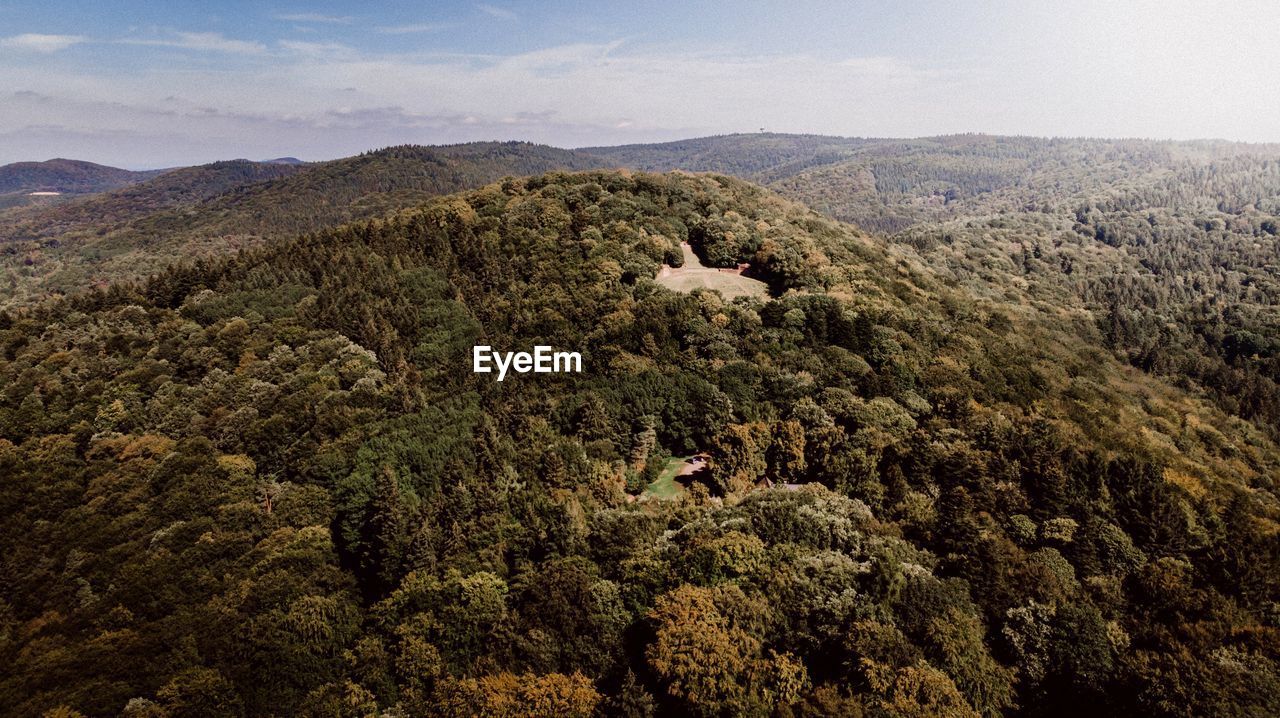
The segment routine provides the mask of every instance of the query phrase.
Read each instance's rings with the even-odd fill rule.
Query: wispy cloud
[[[639,47],[621,42],[571,44],[506,55],[374,54],[330,42],[305,42],[296,40],[274,41],[248,64],[226,67],[194,57],[189,67],[179,59],[141,74],[114,76],[108,84],[58,68],[28,75],[27,86],[49,99],[0,97],[0,129],[42,127],[37,133],[0,135],[0,158],[49,153],[13,150],[21,147],[84,148],[97,141],[103,148],[88,157],[116,162],[125,150],[137,154],[133,161],[159,166],[215,157],[295,155],[337,156],[384,144],[502,139],[522,139],[574,146],[666,139],[764,126],[834,133],[888,133],[873,112],[892,106],[898,117],[929,118],[934,95],[948,90],[929,69],[879,58],[843,63],[805,55],[742,55]],[[147,41],[226,49],[231,38],[174,34]],[[150,149],[142,140],[111,144],[76,131],[147,133],[158,138]],[[941,126],[918,123],[907,128],[915,134],[937,134]],[[947,101],[959,105],[953,92]]]
[[[0,47],[11,49],[45,53],[53,53],[86,41],[86,37],[75,35],[41,34],[33,33],[26,33],[6,38],[0,39]]]
[[[296,53],[315,57],[340,55],[353,58],[357,52],[349,46],[338,43],[323,43],[300,41],[282,40],[277,43],[283,49]]]
[[[128,39],[118,41],[124,44],[151,46],[170,47],[200,51],[220,52],[250,55],[260,55],[266,52],[266,46],[259,43],[228,38],[219,33],[209,32],[176,32],[171,38],[157,39]]]
[[[301,43],[301,36],[247,42],[254,34],[179,33],[171,28],[133,30],[122,41],[185,48],[181,51],[129,53],[130,71],[99,65],[100,52],[81,64],[73,50],[55,62],[39,52],[0,51],[0,161],[73,154],[101,161],[162,166],[220,157],[298,155],[329,158],[387,144],[520,138],[576,147],[770,128],[774,130],[869,136],[925,136],[965,131],[1053,135],[1204,137],[1275,140],[1280,97],[1273,92],[1265,23],[1249,23],[1246,11],[1215,21],[1207,8],[1201,25],[1244,33],[1230,51],[1183,41],[1204,34],[1189,25],[1146,48],[1114,24],[1110,45],[1088,45],[1092,33],[1018,35],[1015,47],[1001,46],[964,59],[885,47],[859,56],[848,44],[782,49],[736,44],[628,41],[561,44],[534,42],[526,51],[510,52],[500,39],[480,46],[439,35],[423,35],[421,43],[384,42],[393,34],[344,33],[341,46],[327,39]],[[1098,102],[1129,108],[1123,113],[1079,113],[1076,99],[1096,87]],[[507,22],[471,3],[510,0],[469,0],[463,12],[511,32],[529,13]],[[386,33],[420,20],[416,32],[430,32],[437,15],[426,14],[382,21]],[[1030,57],[1033,72],[1002,60],[1032,44],[1045,46]],[[1221,77],[1231,77],[1231,92],[1219,92],[1210,110],[1195,101],[1221,85]]]
[[[304,23],[341,24],[350,24],[355,18],[348,16],[340,16],[328,15],[317,13],[293,13],[291,14],[279,14],[275,16],[276,19],[284,21]]]
[[[421,23],[419,24],[409,24],[393,26],[384,26],[376,28],[377,33],[393,35],[438,32],[449,28],[453,26],[447,23]]]
[[[517,14],[511,10],[487,4],[477,4],[476,8],[480,11],[492,17],[504,20],[514,20],[518,19]]]

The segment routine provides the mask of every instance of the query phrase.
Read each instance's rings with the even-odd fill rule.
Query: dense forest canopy
[[[176,265],[154,276],[0,314],[0,584],[0,702],[12,715],[364,715],[733,716],[1273,715],[1280,712],[1280,456],[1271,415],[1230,404],[1260,395],[1210,382],[1211,375],[1267,380],[1275,324],[1266,324],[1267,189],[1266,161],[1213,147],[1138,145],[1134,157],[1067,143],[1061,158],[1039,158],[1030,141],[1008,140],[1011,150],[980,161],[900,159],[901,174],[866,177],[883,211],[904,217],[922,186],[951,182],[967,214],[928,213],[884,240],[755,186],[726,176],[593,171],[512,178],[378,217]],[[1010,209],[1004,202],[1045,188],[1001,173],[1018,162],[1071,164],[1099,153],[1125,178],[1152,153],[1150,178],[1082,204],[1065,183],[1062,204]],[[748,265],[770,294],[727,301],[715,291],[672,292],[654,281],[662,264],[679,261],[683,241],[711,266]],[[583,352],[584,373],[513,377],[501,383],[470,371],[472,345],[514,350],[544,344]],[[1218,308],[1257,336],[1223,333],[1222,356],[1187,315],[1212,287]],[[841,163],[866,142],[802,138],[812,157],[795,159],[795,179]],[[667,498],[653,491],[668,466],[699,453],[709,465]],[[1204,265],[1203,285],[1183,293],[1142,260]],[[1190,343],[1157,345],[1149,356],[1203,367],[1143,362],[1137,337],[1152,322]],[[1202,150],[1224,168],[1204,176],[1160,168]],[[783,151],[744,162],[753,174],[794,161]],[[1141,236],[1122,216],[1167,205]],[[1169,299],[1144,318],[1136,291]],[[192,220],[220,222],[215,197]],[[254,187],[306,181],[312,169]],[[1081,169],[1080,193],[1103,174]],[[1098,311],[1107,290],[1117,312]]]
[[[922,260],[942,276],[990,299],[1037,308],[1048,320],[1065,309],[1079,309],[1091,315],[1096,328],[1081,339],[1103,345],[1138,367],[1212,398],[1228,413],[1246,418],[1274,436],[1280,424],[1279,288],[1275,276],[1280,236],[1280,146],[1218,142],[1047,139],[966,135],[914,140],[870,140],[763,134],[716,137],[665,144],[592,149],[596,154],[638,168],[729,172],[763,183],[826,214],[887,235],[890,241],[916,248]]]
[[[229,161],[175,170],[133,186],[47,207],[25,207],[0,213],[0,307],[13,306],[122,279],[141,279],[164,268],[178,258],[225,255],[275,239],[281,239],[416,205],[428,198],[486,184],[507,176],[536,174],[554,169],[585,169],[601,166],[603,160],[560,149],[520,142],[490,142],[438,147],[406,146],[391,147],[349,158],[319,163]]]

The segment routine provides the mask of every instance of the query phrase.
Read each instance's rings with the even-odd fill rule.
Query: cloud
[[[282,112],[280,106],[263,111],[219,109],[177,98],[152,103],[86,102],[25,92],[0,94],[0,163],[64,155],[137,169],[184,165],[230,158],[290,155],[323,158],[349,156],[375,147],[409,143],[449,143],[491,139],[571,142],[579,145],[600,144],[612,137],[613,128],[574,120],[553,112],[490,114],[377,105],[336,109],[308,108],[297,113]],[[674,139],[689,132],[660,134],[663,139]]]
[[[453,26],[447,23],[421,23],[419,24],[410,24],[394,26],[385,26],[376,28],[377,33],[394,35],[437,32]]]
[[[356,51],[349,46],[339,43],[322,43],[301,41],[281,40],[277,44],[284,49],[299,54],[313,56],[326,56],[342,55],[348,57],[356,56]]]
[[[360,56],[342,59],[324,58],[294,66],[289,76],[302,88],[359,88],[357,95],[333,100],[332,105],[344,107],[345,122],[360,117],[359,110],[403,109],[402,126],[418,127],[406,118],[422,115],[468,118],[446,128],[429,122],[427,128],[454,136],[466,127],[475,128],[475,138],[523,138],[562,144],[581,139],[601,143],[648,140],[679,129],[690,134],[748,130],[762,126],[839,134],[939,134],[953,116],[937,113],[936,106],[957,106],[962,75],[885,57],[841,62],[805,55],[750,55],[637,48],[620,42],[561,45],[508,56],[478,55]]]
[[[877,56],[870,57],[853,57],[837,63],[839,67],[847,69],[851,72],[861,76],[876,77],[887,79],[918,79],[924,74],[920,69],[898,58]]]
[[[505,20],[512,21],[518,19],[517,14],[510,10],[487,4],[477,4],[475,8],[483,13],[495,18]]]
[[[53,53],[86,41],[86,37],[74,35],[64,35],[28,33],[0,39],[0,47],[21,50],[44,53]]]
[[[853,57],[844,48],[762,52],[722,45],[622,42],[537,46],[531,51],[505,54],[455,53],[427,48],[396,49],[363,35],[346,39],[354,48],[327,42],[273,41],[266,45],[205,33],[154,32],[135,42],[225,53],[211,56],[146,53],[136,71],[120,72],[111,65],[46,61],[42,55],[0,51],[0,75],[14,94],[0,94],[0,161],[67,154],[117,164],[160,166],[239,156],[339,157],[380,145],[518,138],[569,147],[644,142],[758,129],[863,136],[925,136],[967,131],[1068,136],[1224,137],[1274,141],[1280,105],[1268,60],[1265,23],[1241,24],[1239,48],[1183,47],[1182,34],[1137,48],[1119,25],[1108,40],[1094,39],[1099,23],[1064,38],[1047,32],[1016,41],[1035,48],[977,45],[971,56],[881,50]],[[1123,107],[1124,113],[1079,112],[1081,96],[1093,104]],[[380,27],[383,33],[430,32],[435,25]],[[1224,77],[1231,78],[1229,91],[1214,91]],[[246,53],[254,54],[252,62],[235,61]]]
[[[943,129],[937,103],[955,105],[956,93],[931,101],[939,82],[935,75],[901,61],[844,64],[809,56],[719,54],[639,47],[619,42],[555,46],[511,55],[447,54],[371,54],[340,45],[287,40],[271,45],[257,62],[230,66],[172,60],[129,75],[96,73],[91,69],[50,68],[26,73],[15,87],[57,100],[0,101],[0,129],[44,126],[39,132],[20,132],[0,138],[0,159],[57,153],[60,147],[85,148],[101,136],[101,149],[85,157],[99,161],[159,166],[239,156],[343,156],[376,146],[409,142],[438,143],[493,139],[521,139],[565,146],[583,146],[659,140],[768,127],[840,134],[893,134],[885,118],[894,118],[898,131],[932,135]],[[108,143],[108,134],[135,130],[156,135],[156,145]],[[233,40],[176,36],[161,42],[220,47]],[[126,147],[136,156],[119,158]]]
[[[256,42],[232,39],[215,32],[176,32],[172,39],[130,39],[118,41],[124,44],[170,47],[199,51],[223,52],[227,53],[251,55],[260,55],[266,52],[266,46]]]
[[[335,24],[349,24],[355,19],[349,16],[335,16],[316,13],[295,13],[291,14],[280,14],[275,16],[276,19],[289,22],[310,23]]]

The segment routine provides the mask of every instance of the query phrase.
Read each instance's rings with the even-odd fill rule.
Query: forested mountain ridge
[[[525,143],[471,143],[440,147],[400,146],[317,164],[235,160],[171,171],[152,180],[118,191],[49,207],[19,209],[0,214],[0,263],[7,286],[4,305],[15,306],[51,294],[74,292],[115,280],[142,278],[184,257],[221,255],[274,238],[283,238],[411,206],[432,196],[480,186],[506,176],[534,174],[554,169],[583,169],[601,165],[602,161],[569,151]]]
[[[1163,200],[1191,200],[1205,185],[1182,182],[1189,175],[1204,180],[1221,166],[1252,159],[1268,166],[1280,158],[1280,145],[1251,144],[1216,141],[1172,141],[1045,138],[973,134],[911,139],[856,138],[764,133],[707,137],[667,143],[581,149],[621,166],[650,171],[676,170],[718,172],[761,183],[833,217],[879,233],[893,233],[915,225],[998,211],[1021,211],[1027,203],[1067,202],[1099,192],[1123,192],[1156,185],[1164,191]]]
[[[0,166],[0,209],[33,203],[67,199],[77,195],[92,194],[116,189],[141,182],[158,175],[160,171],[132,171],[81,161],[58,158],[41,162],[19,162]],[[31,192],[50,193],[57,197],[33,197]]]
[[[1280,711],[1280,510],[1275,493],[1280,451],[1263,430],[1115,359],[1088,308],[1010,302],[927,265],[928,251],[871,237],[747,183],[723,177],[588,171],[508,180],[390,215],[173,268],[152,277],[0,317],[0,530],[3,536],[0,703],[19,716],[64,706],[92,715],[366,715],[397,709],[409,715],[1035,715],[1267,715]],[[769,301],[670,292],[652,281],[663,261],[675,261],[685,240],[711,265],[747,264],[772,289]],[[583,352],[587,372],[496,381],[470,372],[469,349],[481,341],[508,350],[544,344]],[[712,468],[676,500],[636,499],[667,457],[708,452]],[[757,488],[765,478],[799,490]]]
[[[1274,435],[1280,430],[1280,312],[1280,286],[1274,278],[1280,246],[1280,146],[1216,142],[1162,142],[1135,140],[1047,139],[969,135],[907,140],[875,140],[763,134],[717,137],[663,144],[590,149],[596,154],[638,168],[726,171],[763,183],[826,214],[887,235],[892,241],[914,247],[933,270],[981,295],[1034,307],[1051,316],[1069,306],[1090,313],[1109,348],[1135,365],[1207,394],[1228,412],[1249,419]]]

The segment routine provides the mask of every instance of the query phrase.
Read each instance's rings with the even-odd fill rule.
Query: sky
[[[328,159],[395,144],[517,139],[568,147],[660,141],[733,132],[799,132],[847,136],[910,137],[966,132],[1031,135],[1280,141],[1280,82],[1273,50],[1280,35],[1280,4],[1272,0],[1200,1],[986,0],[832,2],[678,1],[308,2],[237,1],[149,2],[0,0],[0,163],[67,157],[131,168],[167,167],[242,157]]]

